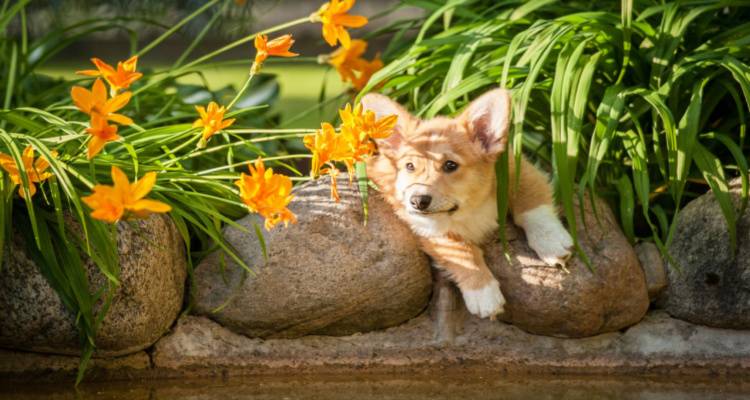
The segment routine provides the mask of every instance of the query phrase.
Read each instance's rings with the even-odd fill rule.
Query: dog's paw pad
[[[498,281],[494,280],[482,288],[476,289],[466,289],[462,291],[464,302],[469,312],[482,318],[493,317],[498,314],[503,313],[504,309],[505,299],[501,292]]]

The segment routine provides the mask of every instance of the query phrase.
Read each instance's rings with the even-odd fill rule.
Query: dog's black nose
[[[411,204],[414,209],[422,211],[427,209],[430,204],[432,199],[430,195],[413,195],[410,199]]]

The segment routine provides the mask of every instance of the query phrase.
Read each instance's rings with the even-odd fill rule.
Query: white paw
[[[536,208],[521,215],[516,219],[520,225],[524,228],[529,246],[534,250],[542,261],[551,266],[558,265],[564,266],[571,255],[571,250],[573,246],[573,239],[562,224],[554,210],[550,205],[544,205]]]
[[[482,318],[491,317],[503,313],[503,309],[505,300],[500,290],[498,281],[493,279],[490,283],[481,288],[473,290],[468,289],[461,291],[463,296],[464,302],[469,312]]]

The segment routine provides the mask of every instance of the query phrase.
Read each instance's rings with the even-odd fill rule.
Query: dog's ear
[[[510,122],[511,106],[511,100],[509,91],[505,89],[494,89],[484,94],[472,102],[459,117],[466,125],[470,138],[482,152],[492,157],[496,156],[505,150]]]
[[[387,97],[383,95],[375,93],[369,93],[362,98],[360,102],[364,110],[368,110],[373,111],[378,119],[392,115],[396,115],[398,119],[393,132],[390,136],[384,139],[377,139],[376,142],[380,152],[387,155],[393,153],[400,145],[403,140],[406,130],[414,117],[405,109],[400,105]]]

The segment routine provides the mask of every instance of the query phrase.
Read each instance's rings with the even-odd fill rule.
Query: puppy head
[[[494,163],[498,155],[505,149],[510,113],[510,97],[507,90],[497,89],[486,93],[470,104],[462,114],[455,118],[439,117],[423,121],[408,113],[404,108],[382,95],[368,94],[362,100],[363,107],[376,113],[379,118],[394,114],[398,116],[398,122],[393,134],[389,138],[378,140],[379,156],[387,160],[395,176],[392,188],[385,188],[403,210],[411,225],[432,225],[436,222],[449,222],[450,218],[461,211],[469,212],[490,197],[494,199],[495,187]]]

